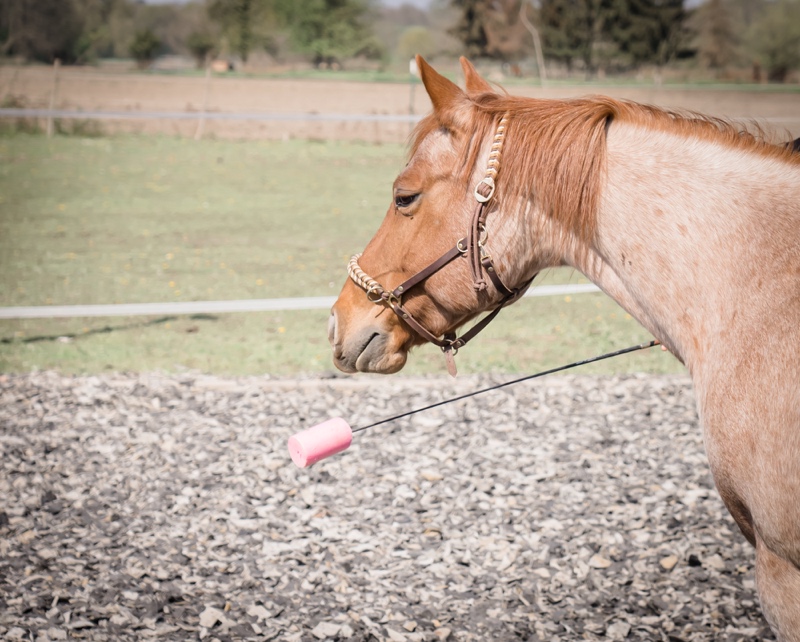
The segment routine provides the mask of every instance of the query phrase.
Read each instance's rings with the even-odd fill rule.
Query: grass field
[[[341,289],[348,257],[363,247],[377,227],[388,203],[392,181],[405,160],[403,146],[332,142],[247,142],[195,141],[162,137],[54,138],[19,134],[0,138],[0,306],[206,300],[334,295]],[[54,368],[66,372],[177,370],[188,369],[227,374],[318,374],[332,371],[326,335],[327,311],[162,318],[70,319],[0,321],[0,370],[8,372]],[[523,300],[508,311],[458,357],[461,372],[529,372],[649,339],[648,334],[605,296],[596,294]],[[670,355],[654,350],[598,365],[586,371],[680,371],[681,367]],[[424,347],[411,357],[407,373],[442,372],[439,349]],[[544,282],[585,281],[578,274],[555,270]]]

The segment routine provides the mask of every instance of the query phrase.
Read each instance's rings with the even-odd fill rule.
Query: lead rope
[[[584,365],[610,358],[660,345],[660,341],[656,340],[651,341],[579,361],[566,365],[547,370],[468,393],[396,415],[373,423],[368,425],[352,429],[353,433],[364,431],[370,428],[450,403],[458,401],[525,381]]]

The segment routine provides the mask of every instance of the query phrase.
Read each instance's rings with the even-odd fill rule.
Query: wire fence
[[[0,66],[0,119],[27,119],[41,123],[50,136],[66,123],[78,131],[86,123],[94,123],[98,133],[155,132],[201,137],[266,138],[356,139],[371,142],[405,142],[412,125],[430,110],[430,102],[418,79],[409,73],[408,81],[368,82],[338,79],[333,73],[329,80],[301,78],[258,77],[218,74],[152,74],[66,68],[54,63],[53,67]],[[515,84],[509,93],[544,98],[566,98],[597,93],[658,105],[718,115],[746,123],[756,121],[778,132],[777,136],[800,136],[800,93],[787,88],[730,85],[707,87],[698,85],[596,84],[549,85],[531,84]]]

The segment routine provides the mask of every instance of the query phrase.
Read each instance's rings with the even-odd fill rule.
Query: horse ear
[[[466,96],[462,90],[455,84],[437,72],[418,54],[416,60],[417,66],[423,83],[432,102],[435,112],[443,112],[451,110],[459,105],[464,104]]]
[[[465,78],[466,91],[469,96],[474,96],[486,93],[496,93],[491,85],[479,75],[476,69],[467,58],[461,56],[460,61]]]

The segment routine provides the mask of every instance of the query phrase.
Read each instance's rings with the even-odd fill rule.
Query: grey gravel
[[[0,640],[285,640],[494,641],[623,640],[706,641],[772,640],[754,594],[753,554],[712,488],[688,379],[679,376],[557,377],[526,383],[443,407],[358,434],[350,451],[305,470],[295,468],[286,451],[286,439],[297,430],[339,414],[356,426],[498,381],[493,377],[435,378],[226,379],[197,374],[68,377],[48,372],[0,377]]]

